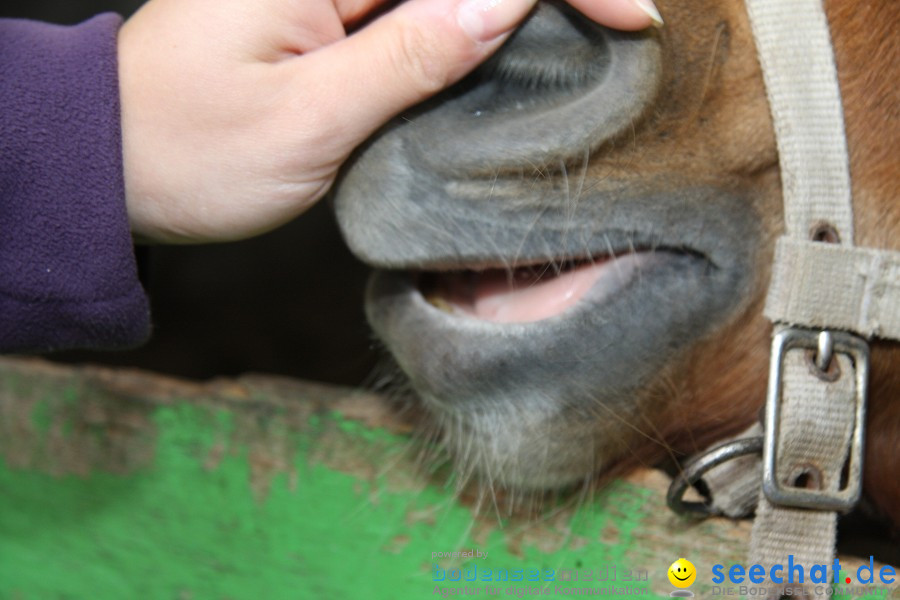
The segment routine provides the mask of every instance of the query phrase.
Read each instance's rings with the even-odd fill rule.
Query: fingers
[[[643,29],[651,25],[660,26],[664,23],[652,0],[566,0],[573,6],[589,18],[601,24],[612,28],[631,31]]]
[[[339,155],[349,151],[395,115],[435,94],[464,76],[501,45],[511,31],[530,11],[536,0],[408,0],[345,39],[304,54],[287,67],[295,71],[295,88],[291,98],[309,107],[303,112],[308,125],[329,131],[330,152]],[[621,29],[639,29],[661,21],[651,0],[568,0],[590,19]],[[359,10],[366,10],[388,0],[337,0],[336,8],[342,18]],[[312,102],[326,97],[328,102]]]
[[[298,95],[305,93],[312,97],[332,98],[326,105],[312,107],[352,148],[397,113],[424,100],[464,76],[499,46],[511,30],[532,8],[534,0],[409,0],[346,39],[300,57],[296,60]]]
[[[571,5],[593,20],[601,24],[612,28],[631,31],[643,29],[651,25],[660,26],[664,23],[652,0],[568,0]],[[352,23],[360,20],[377,8],[388,4],[392,0],[334,0],[335,6],[344,24]]]

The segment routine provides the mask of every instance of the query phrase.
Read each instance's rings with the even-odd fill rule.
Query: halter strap
[[[767,91],[779,155],[786,235],[779,241],[765,311],[766,316],[777,323],[806,327],[841,329],[867,337],[875,336],[900,340],[900,251],[853,247],[854,235],[850,172],[840,92],[828,24],[821,0],[745,0]],[[837,234],[833,244],[815,242],[816,233],[830,228]]]
[[[765,313],[775,324],[763,446],[762,478],[750,544],[749,564],[787,564],[789,554],[807,568],[834,563],[837,511],[849,509],[860,496],[869,346],[860,337],[882,336],[900,340],[900,252],[855,247],[849,165],[840,91],[826,15],[820,0],[745,0],[763,73],[777,142],[784,207],[785,236],[778,240]],[[766,597],[776,598],[793,585],[774,586]],[[849,464],[848,482],[841,481],[845,464]]]

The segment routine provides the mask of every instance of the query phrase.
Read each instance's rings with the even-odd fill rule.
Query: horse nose
[[[437,172],[475,172],[544,164],[557,164],[561,159],[578,158],[629,129],[656,97],[661,77],[661,54],[657,31],[627,33],[610,30],[591,22],[564,3],[541,2],[530,17],[495,56],[463,82],[412,116],[407,142],[413,154],[422,157],[423,165]]]
[[[600,147],[632,134],[653,106],[662,76],[661,46],[658,31],[629,33],[607,30],[584,18],[565,3],[540,3],[536,10],[494,58],[456,86],[401,116],[374,136],[347,162],[335,187],[334,207],[345,240],[356,255],[373,265],[390,268],[418,265],[497,260],[502,254],[527,259],[520,246],[537,220],[552,224],[560,239],[542,238],[547,249],[533,249],[532,254],[550,257],[579,251],[597,226],[592,219],[579,220],[582,231],[576,232],[559,178],[543,176],[571,163],[581,164],[586,174],[590,156]],[[540,173],[530,184],[524,180],[524,172]],[[511,211],[520,219],[510,221]]]

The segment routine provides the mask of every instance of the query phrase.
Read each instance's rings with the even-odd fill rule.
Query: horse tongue
[[[576,304],[590,292],[593,301],[600,301],[618,292],[632,280],[637,271],[654,260],[653,254],[637,252],[614,257],[595,258],[589,263],[585,263],[557,272],[548,266],[543,269],[539,267],[519,268],[513,270],[491,269],[480,271],[463,271],[423,274],[419,281],[420,291],[425,298],[436,307],[451,313],[464,314],[490,322],[509,323],[538,321],[558,315]]]
[[[519,269],[515,271],[511,279],[504,270],[492,270],[478,274],[472,286],[471,306],[460,306],[475,317],[488,321],[505,323],[538,321],[557,315],[574,305],[594,286],[603,274],[605,261],[598,263],[581,265],[562,272],[558,274],[549,268],[543,274]]]

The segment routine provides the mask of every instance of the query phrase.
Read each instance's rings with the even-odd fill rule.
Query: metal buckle
[[[776,452],[778,445],[782,397],[783,359],[788,350],[799,348],[818,349],[831,346],[819,331],[799,328],[784,328],[776,333],[773,337],[765,420],[765,429],[763,453],[763,490],[768,500],[776,505],[834,511],[845,511],[851,509],[861,496],[866,404],[866,396],[869,366],[869,345],[859,337],[843,332],[829,331],[834,353],[847,354],[853,361],[856,380],[855,393],[855,420],[851,438],[847,484],[844,488],[833,492],[784,486],[776,476]]]

